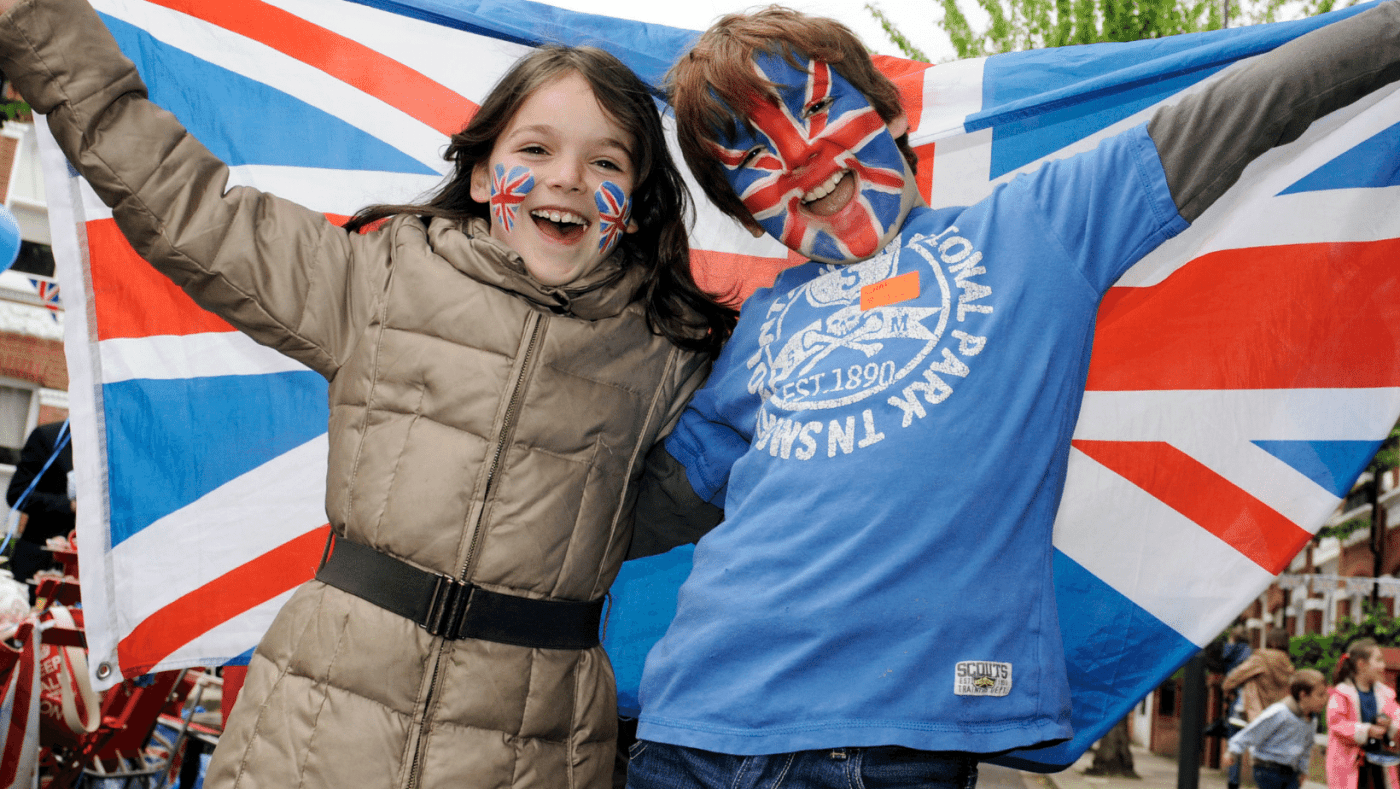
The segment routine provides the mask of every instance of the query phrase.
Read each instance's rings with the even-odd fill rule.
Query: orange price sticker
[[[860,309],[864,311],[914,299],[920,295],[920,284],[917,270],[865,286],[861,290]]]

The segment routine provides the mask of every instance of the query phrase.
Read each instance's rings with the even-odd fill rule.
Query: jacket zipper
[[[529,318],[533,322],[520,369],[513,387],[485,480],[483,492],[483,505],[472,528],[472,538],[464,564],[458,576],[459,580],[465,581],[471,566],[478,546],[482,522],[507,441],[513,433],[514,423],[518,416],[520,400],[535,351],[544,328],[543,316],[533,312]],[[444,637],[439,644],[425,701],[423,723],[418,729],[407,789],[414,789],[418,786],[421,775],[425,728],[434,705],[441,663],[449,642]]]

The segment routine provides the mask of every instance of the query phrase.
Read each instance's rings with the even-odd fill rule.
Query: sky
[[[551,5],[577,11],[620,17],[702,31],[724,13],[760,7],[768,3],[753,3],[748,0],[540,0]],[[907,37],[934,62],[954,58],[954,49],[934,21],[943,15],[935,0],[873,0]],[[899,50],[885,34],[876,20],[864,7],[867,0],[783,0],[782,4],[808,13],[836,18],[854,30],[874,52],[902,57]]]

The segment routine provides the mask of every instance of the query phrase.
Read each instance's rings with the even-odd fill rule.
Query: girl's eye
[[[810,118],[829,109],[834,102],[834,97],[828,97],[815,102],[808,106],[804,113],[804,118]]]
[[[521,153],[533,155],[543,155],[547,153],[543,147],[539,145],[528,145],[520,149]]]
[[[764,151],[764,147],[760,145],[754,147],[747,152],[742,160],[738,164],[737,169],[741,169],[748,166],[758,158]]]
[[[599,160],[594,164],[604,169],[608,169],[620,172],[622,171],[622,167],[614,161],[603,159],[605,160]]]

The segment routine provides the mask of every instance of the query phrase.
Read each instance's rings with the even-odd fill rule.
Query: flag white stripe
[[[103,383],[114,383],[135,379],[166,380],[235,375],[255,375],[285,372],[310,371],[307,367],[275,350],[259,345],[240,332],[211,332],[187,335],[168,335],[103,340],[99,345],[102,362]]]
[[[128,632],[144,619],[184,595],[300,535],[327,524],[324,503],[329,440],[325,433],[225,484],[188,505],[156,521],[111,549],[111,562],[116,598],[125,601],[121,613],[121,632]]]
[[[436,172],[445,173],[450,169],[439,153],[446,142],[446,135],[423,122],[373,96],[318,69],[257,41],[170,9],[138,0],[96,0],[93,4],[97,10],[141,28],[157,40],[232,72],[273,87],[350,124],[400,150]]]
[[[1273,576],[1214,535],[1077,450],[1071,450],[1066,488],[1054,530],[1054,546],[1095,576],[1189,640],[1203,646],[1237,615],[1241,604],[1267,586]]]

